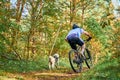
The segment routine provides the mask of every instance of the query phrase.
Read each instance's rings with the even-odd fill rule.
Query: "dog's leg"
[[[49,61],[49,68],[51,71],[51,63]]]
[[[58,68],[58,62],[55,62],[55,67]]]
[[[52,69],[54,69],[55,65],[55,61],[53,62],[52,63]]]
[[[50,71],[52,68],[52,58],[53,57],[49,56],[49,65],[48,63],[49,66]]]

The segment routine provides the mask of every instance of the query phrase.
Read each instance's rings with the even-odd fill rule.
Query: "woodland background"
[[[88,43],[89,47],[90,50],[93,57],[93,61],[95,65],[95,68],[91,71],[89,76],[87,76],[88,78],[82,80],[93,80],[92,76],[94,75],[94,80],[98,79],[103,80],[103,78],[106,80],[119,80],[120,78],[119,68],[120,66],[120,11],[120,1],[118,0],[63,0],[10,0],[1,0],[0,3],[0,71],[2,72],[0,75],[3,75],[8,72],[9,73],[14,73],[12,74],[34,71],[41,71],[48,70],[48,56],[51,55],[55,53],[59,53],[60,55],[61,60],[60,62],[60,66],[70,68],[69,62],[68,59],[68,53],[71,48],[70,47],[66,41],[64,40],[68,32],[72,27],[72,23],[76,23],[81,27],[87,31],[92,35],[92,40]],[[86,72],[81,76],[86,76],[87,71]],[[114,75],[111,73],[115,72],[115,74]],[[78,77],[78,80],[81,78],[82,77]],[[85,35],[83,38],[86,39]],[[109,72],[104,72],[105,70]],[[113,12],[116,11],[117,13]]]

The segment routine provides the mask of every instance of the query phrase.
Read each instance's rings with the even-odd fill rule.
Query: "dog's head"
[[[52,56],[57,59],[59,58],[59,54],[57,53]]]

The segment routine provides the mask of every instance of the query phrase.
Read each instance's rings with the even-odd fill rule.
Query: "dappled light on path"
[[[65,69],[51,70],[38,71],[25,73],[5,73],[5,76],[0,76],[0,80],[71,80],[81,75],[82,73],[83,72],[89,70],[86,68],[85,67],[81,73],[76,73],[71,70],[73,69],[70,70],[66,68]]]
[[[39,79],[37,80],[68,80],[72,79],[81,75],[82,73],[83,72],[88,70],[88,68],[84,68],[82,72],[80,73],[76,73],[71,70],[66,69],[68,70],[64,69],[66,71],[64,72],[60,70],[58,71],[59,70],[53,71],[39,72],[35,72],[34,75],[35,76]]]

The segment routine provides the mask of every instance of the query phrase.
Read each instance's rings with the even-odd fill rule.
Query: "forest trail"
[[[69,78],[73,78],[80,75],[80,73],[73,73],[75,72],[71,73],[49,73],[43,72],[45,73],[36,73],[35,75],[37,78],[37,80],[68,80]]]
[[[38,79],[36,80],[67,80],[72,79],[81,75],[82,73],[83,72],[89,70],[87,67],[84,67],[81,73],[76,73],[71,69],[63,69],[52,71],[41,72],[39,73],[40,72],[34,73],[34,77],[35,75]]]
[[[32,72],[24,73],[13,73],[15,74],[11,73],[6,73],[6,76],[0,76],[0,80],[67,80],[72,79],[81,75],[82,73],[83,72],[89,70],[86,68],[85,67],[81,73],[76,73],[71,70],[66,69],[62,70],[64,69],[60,70],[55,70],[51,71],[47,70],[41,71]]]
[[[81,73],[76,73],[71,69],[72,70],[67,69],[63,69],[50,71],[48,70],[49,71],[39,72],[33,72],[31,73],[34,79],[31,79],[32,80],[67,80],[80,76],[82,73],[83,72],[88,70],[88,68],[84,68]],[[27,79],[26,78],[26,80],[27,80]],[[30,80],[30,79],[29,79],[29,80]]]

